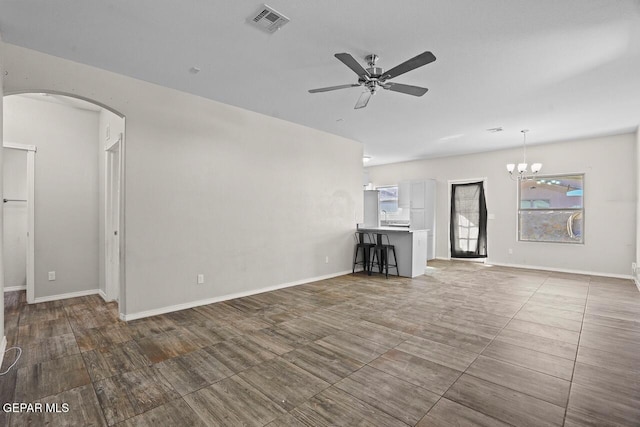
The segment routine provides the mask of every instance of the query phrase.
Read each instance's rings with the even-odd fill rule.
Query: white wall
[[[4,101],[4,136],[6,140],[38,147],[35,158],[35,294],[36,298],[98,289],[98,144],[97,139],[98,113],[49,102],[40,101],[19,96],[5,96]],[[56,271],[56,281],[48,281],[48,271]]]
[[[351,269],[352,235],[356,222],[362,218],[362,145],[356,142],[283,121],[14,46],[3,44],[1,49],[9,72],[5,79],[5,92],[39,89],[55,90],[85,97],[109,106],[126,116],[125,183],[125,238],[126,293],[121,296],[120,306],[125,315],[239,293],[341,273]],[[196,285],[196,274],[205,274],[205,285]]]
[[[4,210],[3,233],[4,277],[5,281],[5,287],[26,287],[26,257],[27,235],[27,203],[14,201],[3,203]],[[8,199],[27,200],[27,151],[8,148],[3,148],[3,183],[4,197]]]
[[[437,257],[448,258],[448,180],[487,177],[486,195],[488,212],[496,217],[488,222],[488,263],[528,266],[612,275],[629,276],[636,251],[636,156],[635,152],[636,136],[632,134],[623,135],[528,147],[527,157],[530,162],[543,162],[543,174],[585,173],[585,245],[517,241],[516,230],[517,184],[510,180],[505,168],[505,163],[517,163],[522,156],[521,148],[480,154],[409,162],[368,168],[371,181],[376,185],[393,183],[405,179],[433,178],[437,180]]]

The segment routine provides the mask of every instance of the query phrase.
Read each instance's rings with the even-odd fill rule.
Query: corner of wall
[[[635,146],[636,150],[636,188],[635,192],[636,198],[636,237],[635,260],[636,266],[640,265],[640,124],[636,130],[636,142]],[[633,274],[634,281],[640,292],[640,276],[637,267]]]

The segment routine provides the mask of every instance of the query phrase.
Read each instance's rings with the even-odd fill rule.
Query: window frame
[[[399,184],[395,184],[397,185],[384,185],[376,186],[375,189],[376,190],[380,191],[381,189],[388,188],[396,188],[396,199],[395,197],[396,205],[396,210],[394,211],[384,211],[388,214],[389,213],[397,213],[400,208],[399,203]],[[380,200],[380,208],[382,211],[382,200]]]
[[[578,173],[569,173],[542,175],[531,176],[524,179],[527,180],[556,179],[566,177],[581,177],[582,185],[582,208],[550,208],[546,209],[526,208],[521,207],[522,200],[521,189],[522,180],[517,180],[517,188],[516,201],[517,205],[516,214],[516,241],[521,242],[546,243],[577,245],[585,245],[586,216],[585,210],[585,185],[586,175],[583,171]],[[542,211],[575,212],[581,212],[582,216],[582,234],[580,241],[559,241],[549,240],[527,239],[523,239],[521,235],[521,212],[528,212]]]

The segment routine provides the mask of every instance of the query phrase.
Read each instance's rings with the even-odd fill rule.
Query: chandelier
[[[507,171],[509,172],[511,179],[517,180],[521,180],[530,178],[538,173],[542,168],[542,163],[533,163],[531,166],[531,175],[528,175],[528,166],[526,156],[526,133],[530,130],[524,129],[521,131],[523,135],[523,162],[518,164],[510,163],[506,165]],[[514,173],[517,165],[517,174]]]

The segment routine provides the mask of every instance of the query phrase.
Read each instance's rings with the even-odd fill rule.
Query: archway
[[[125,118],[122,114],[98,102],[73,94],[51,91],[35,90],[6,93],[4,97],[4,140],[36,146],[36,187],[34,203],[35,207],[35,251],[33,302],[41,302],[97,293],[107,300],[118,300],[120,314],[124,313],[124,209]],[[80,142],[82,138],[89,139],[90,127],[95,125],[95,140]],[[89,124],[73,121],[75,117],[92,116]],[[86,280],[89,270],[97,271],[92,282]],[[95,169],[89,164],[95,153]],[[97,225],[91,230],[87,224],[92,221]],[[117,161],[111,154],[117,146]],[[75,222],[76,231],[68,226]]]

